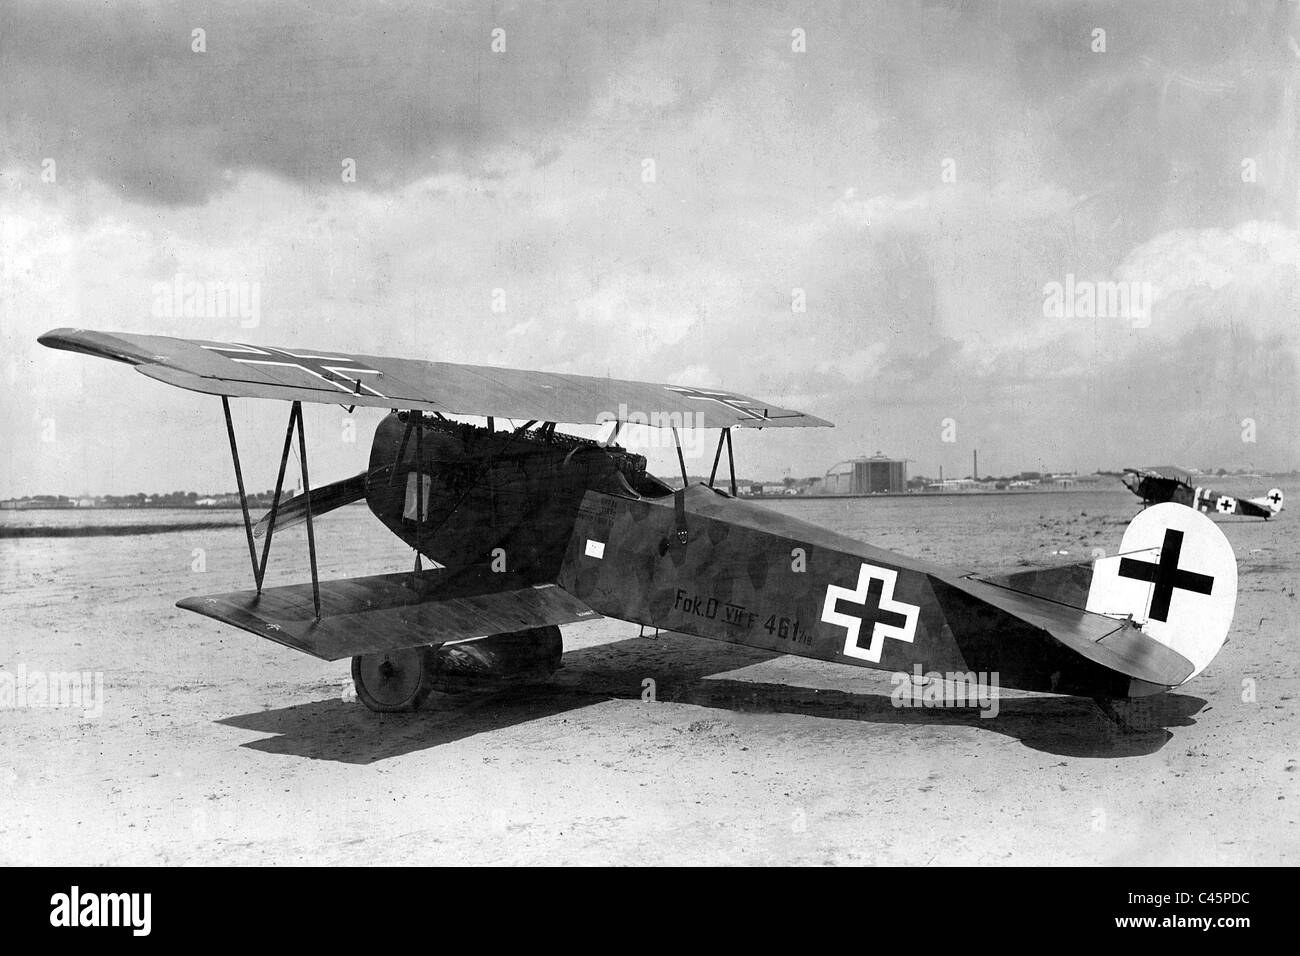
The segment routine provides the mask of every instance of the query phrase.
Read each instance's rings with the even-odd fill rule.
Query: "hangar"
[[[907,460],[888,458],[878,451],[874,456],[852,459],[838,463],[828,470],[820,484],[819,492],[825,494],[864,495],[882,493],[904,493],[907,489]]]

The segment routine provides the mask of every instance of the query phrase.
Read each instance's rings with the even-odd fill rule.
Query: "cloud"
[[[1247,307],[1251,318],[1265,328],[1295,330],[1295,308],[1300,305],[1300,232],[1281,223],[1251,220],[1229,228],[1216,227],[1170,231],[1154,237],[1131,252],[1115,270],[1118,280],[1149,282],[1158,288],[1157,304],[1163,314],[1174,315],[1217,292],[1221,302],[1243,304],[1262,296],[1274,301],[1274,308]],[[1212,310],[1201,308],[1208,318]]]
[[[858,198],[856,188],[849,189],[833,206],[832,219],[860,229],[884,227],[909,231],[942,231],[973,226],[984,228],[991,222],[1003,223],[1035,220],[1060,215],[1074,207],[1078,200],[1062,187],[1051,182],[1001,181],[991,187],[965,183],[949,185],[938,184],[930,189],[903,197],[887,194]]]
[[[33,164],[41,157],[55,157],[69,181],[97,178],[133,197],[164,204],[199,203],[227,185],[231,171],[261,170],[317,186],[341,183],[342,159],[355,159],[358,185],[376,190],[401,185],[433,171],[483,162],[496,147],[511,147],[540,159],[552,131],[573,121],[630,48],[666,23],[625,9],[621,30],[592,31],[581,5],[465,5],[449,10],[413,0],[380,5],[344,3],[251,4],[230,0],[208,4],[19,4],[6,12],[0,78],[9,99],[3,124],[10,158]],[[492,52],[493,29],[504,29],[505,52]],[[204,30],[205,53],[192,50],[194,29]]]
[[[122,369],[37,349],[35,334],[68,324],[686,382],[734,389],[835,420],[836,430],[742,438],[754,465],[797,462],[811,470],[876,448],[917,459],[917,469],[967,468],[971,441],[980,441],[982,463],[1112,464],[1127,446],[1202,441],[1225,457],[1241,453],[1228,423],[1234,375],[1267,416],[1293,396],[1295,285],[1286,268],[1295,247],[1295,88],[1286,21],[1246,19],[1211,6],[907,3],[837,7],[611,3],[484,6],[241,4],[5,5],[0,26],[0,222],[3,228],[5,381],[31,414],[0,423],[9,458],[5,493],[46,490],[83,467],[65,451],[83,438],[108,463],[95,480],[193,486],[226,471],[220,436],[155,480],[149,462],[170,460],[171,442],[156,425],[159,405],[197,431],[210,402],[124,376]],[[1066,276],[1151,278],[1167,290],[1152,328],[1043,318],[1043,285]],[[153,286],[181,274],[197,280],[260,282],[262,323],[255,329],[150,316]],[[97,446],[79,411],[101,399],[121,408],[121,440]],[[1294,466],[1286,425],[1262,428],[1259,461]],[[52,413],[61,423],[58,450],[39,445],[39,420]],[[347,475],[352,448],[323,449],[322,468]],[[1105,56],[1088,51],[1091,25],[1104,16],[1111,45]],[[959,420],[962,443],[941,446],[939,421]],[[342,156],[358,160],[358,184],[340,183]],[[58,158],[58,183],[38,179],[43,156]],[[1256,158],[1259,182],[1241,181],[1241,156]],[[207,54],[189,51],[193,27],[207,29]],[[507,29],[507,54],[491,53],[491,29]],[[792,27],[806,29],[807,53],[790,51]]]

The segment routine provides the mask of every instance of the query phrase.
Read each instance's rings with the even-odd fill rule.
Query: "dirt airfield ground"
[[[0,709],[0,862],[69,864],[454,863],[1283,864],[1300,862],[1300,747],[1297,579],[1300,513],[1270,521],[1223,519],[1240,567],[1240,595],[1231,640],[1205,674],[1140,714],[1144,733],[1120,734],[1089,701],[1003,692],[998,717],[982,720],[975,710],[895,709],[889,676],[670,635],[641,638],[635,626],[606,620],[565,628],[566,664],[551,684],[511,695],[446,699],[415,715],[372,715],[353,699],[347,662],[326,664],[173,607],[178,597],[247,587],[250,576],[242,530],[228,527],[145,535],[0,539],[0,670],[103,672],[103,715],[38,707]],[[1082,559],[1094,546],[1114,550],[1137,501],[1120,489],[1093,493],[777,503],[776,507],[904,553],[976,571]],[[361,506],[322,520],[317,534],[325,578],[399,569],[409,555]],[[271,584],[307,578],[302,529],[276,539]],[[657,701],[642,701],[645,679],[654,680]]]

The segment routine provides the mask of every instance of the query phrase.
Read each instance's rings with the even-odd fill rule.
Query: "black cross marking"
[[[1158,563],[1146,562],[1128,558],[1121,558],[1118,574],[1121,576],[1154,583],[1154,588],[1150,612],[1151,619],[1167,622],[1172,595],[1176,588],[1207,595],[1211,593],[1214,580],[1212,576],[1180,569],[1178,565],[1184,535],[1182,531],[1166,528]]]
[[[675,386],[665,386],[666,389],[678,393],[684,397],[699,400],[716,402],[736,412],[754,419],[761,420],[767,419],[768,415],[758,413],[749,401],[726,392]]]
[[[1267,496],[1267,500],[1274,504],[1278,504],[1282,498],[1281,492],[1275,490]]]
[[[877,576],[869,579],[865,600],[861,605],[842,596],[837,598],[831,610],[840,614],[840,606],[842,602],[847,604],[846,613],[859,618],[864,624],[858,631],[856,645],[860,648],[867,649],[872,642],[875,623],[879,623],[902,630],[906,627],[908,619],[906,614],[881,609],[881,599],[885,581]]]
[[[386,397],[376,389],[364,383],[359,376],[363,374],[382,376],[381,370],[364,367],[351,357],[298,353],[285,349],[267,346],[257,347],[242,344],[220,345],[201,345],[205,349],[222,354],[240,364],[277,366],[295,368],[314,376],[318,377],[341,391],[359,394],[364,390],[369,394],[379,397]]]

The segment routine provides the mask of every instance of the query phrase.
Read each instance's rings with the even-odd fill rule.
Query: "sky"
[[[831,420],[837,427],[738,433],[738,471],[757,478],[818,475],[842,459],[878,452],[909,459],[912,474],[967,475],[976,448],[982,475],[1152,464],[1283,470],[1300,467],[1300,8],[1294,0],[1142,2],[578,3],[73,3],[5,3],[0,19],[0,496],[231,489],[233,480],[218,399],[167,387],[119,365],[37,346],[42,331],[68,326],[604,375],[735,390]],[[380,410],[306,409],[313,478],[331,481],[363,470]],[[244,399],[234,404],[251,486],[272,485],[287,407]],[[169,314],[159,295],[180,283],[236,283],[257,306],[238,316]],[[692,472],[706,471],[714,434],[690,445]],[[671,451],[647,447],[654,469],[673,474]]]

